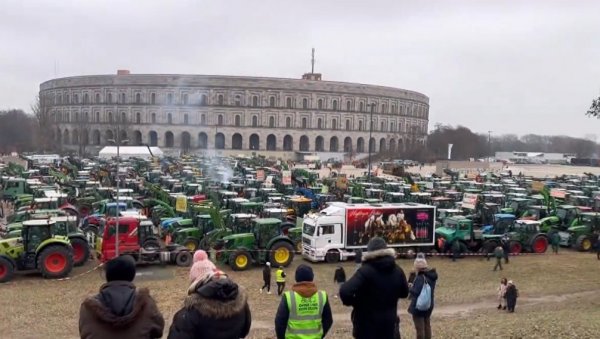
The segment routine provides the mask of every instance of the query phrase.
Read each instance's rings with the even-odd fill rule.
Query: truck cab
[[[346,259],[342,250],[344,247],[344,241],[342,237],[346,214],[343,208],[333,204],[318,213],[312,213],[305,216],[302,228],[303,238],[303,255],[307,256],[309,260],[333,262]]]

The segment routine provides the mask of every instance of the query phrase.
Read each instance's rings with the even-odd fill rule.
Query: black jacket
[[[516,300],[518,296],[518,291],[516,287],[517,286],[510,284],[512,285],[508,285],[505,293],[505,297],[507,300],[508,301],[516,301]]]
[[[432,312],[434,307],[435,293],[435,288],[438,277],[437,273],[434,269],[422,272],[418,272],[416,276],[412,286],[409,291],[411,300],[408,310],[409,313],[415,316],[422,317],[426,317],[430,316]],[[416,309],[416,301],[420,294],[424,284],[425,278],[431,289],[431,306],[429,310],[425,311],[421,311]]]
[[[383,249],[364,253],[363,258],[363,264],[351,278],[340,287],[340,297],[344,305],[353,306],[352,316],[354,338],[363,339],[395,338],[394,331],[397,320],[397,311],[398,299],[408,297],[409,289],[404,272],[395,262],[395,249]]]
[[[359,264],[362,263],[362,250],[360,249],[359,248],[356,252],[354,259],[355,259],[355,263]]]
[[[249,332],[251,324],[251,315],[247,300],[247,295],[244,290],[228,278],[220,278],[201,285],[193,283],[188,292],[189,296],[185,299],[184,307],[175,314],[169,333],[168,339],[235,339],[244,338]]]
[[[346,282],[346,275],[344,270],[342,267],[338,267],[335,272],[334,275],[334,283],[342,283]]]
[[[289,308],[288,310],[286,295],[284,294],[281,299],[275,318],[275,330],[278,339],[284,339],[289,318]],[[296,283],[292,288],[293,291],[305,297],[312,297],[318,290],[315,284],[311,282],[303,282],[301,283]],[[323,337],[327,334],[333,323],[332,313],[329,301],[328,297],[324,306],[321,319],[323,328]]]
[[[266,266],[266,264],[263,269],[263,278],[264,282],[269,282],[271,279],[271,270],[270,266]]]

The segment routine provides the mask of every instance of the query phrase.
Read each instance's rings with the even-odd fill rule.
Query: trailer
[[[302,249],[303,257],[312,262],[325,261],[331,263],[341,261],[355,256],[358,249],[364,250],[371,238],[378,236],[386,240],[390,248],[395,248],[401,254],[412,255],[418,251],[425,251],[433,248],[435,235],[435,220],[436,214],[434,206],[415,203],[385,204],[351,204],[340,202],[330,202],[328,207],[317,213],[308,214],[303,221]]]

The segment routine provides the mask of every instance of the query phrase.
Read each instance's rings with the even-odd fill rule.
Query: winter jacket
[[[334,273],[334,283],[342,283],[346,282],[346,275],[344,270],[342,267],[338,267]]]
[[[223,277],[213,279],[205,283],[193,282],[188,291],[188,295],[184,302],[184,307],[175,313],[168,337],[170,339],[235,339],[244,338],[249,332],[251,324],[251,315],[246,292],[229,278]]]
[[[264,266],[263,271],[263,281],[265,282],[269,282],[271,279],[271,270],[270,266]]]
[[[501,283],[498,289],[498,298],[500,301],[505,298],[506,291],[507,287],[507,285]]]
[[[363,255],[363,264],[352,277],[340,287],[340,297],[344,305],[353,307],[351,317],[353,325],[353,334],[355,338],[364,339],[394,338],[394,331],[398,320],[397,315],[398,299],[407,297],[409,290],[404,272],[395,262],[395,249],[383,249],[368,252]]]
[[[421,317],[430,317],[434,307],[435,295],[435,288],[438,277],[437,273],[435,269],[429,269],[431,270],[418,272],[412,286],[409,291],[411,300],[408,310],[408,312],[414,316]],[[420,293],[425,283],[425,278],[431,289],[431,305],[429,310],[423,311],[416,309],[416,303]]]
[[[107,338],[114,339],[127,339],[136,338],[145,339],[162,337],[164,328],[164,320],[148,290],[144,288],[137,289],[131,282],[123,281],[113,281],[102,285],[98,295],[85,299],[80,308],[79,325],[80,338],[85,339],[103,339]]]
[[[509,301],[516,301],[516,300],[519,295],[518,296],[518,291],[515,285],[508,285],[506,289],[505,296],[508,302]]]
[[[284,339],[288,322],[290,309],[289,311],[285,293],[281,299],[275,318],[275,328],[277,339]],[[301,282],[293,285],[292,290],[302,296],[307,298],[311,297],[319,291],[313,282]],[[328,297],[324,306],[322,315],[321,316],[321,320],[323,328],[323,338],[327,334],[333,323],[332,313]]]
[[[499,259],[504,257],[504,251],[502,247],[498,246],[494,251],[494,256]]]

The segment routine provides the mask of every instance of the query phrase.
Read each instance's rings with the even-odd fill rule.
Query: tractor
[[[510,240],[510,252],[517,254],[526,251],[534,253],[545,253],[549,244],[548,236],[541,231],[540,222],[531,220],[517,220],[510,226],[509,226],[507,234]]]
[[[446,217],[442,227],[437,228],[435,232],[436,236],[436,242],[439,251],[446,252],[456,242],[460,243],[460,253],[469,252],[481,252],[488,253],[496,247],[502,236],[497,234],[485,234],[482,229],[475,229],[473,225],[473,221],[463,216]]]
[[[598,240],[598,236],[600,233],[600,213],[594,212],[588,212],[580,214],[579,221],[578,225],[571,226],[566,229],[566,231],[558,231],[560,238],[560,246],[572,247],[580,251],[590,251],[596,244]]]
[[[41,273],[44,278],[54,279],[66,277],[71,271],[73,267],[73,249],[67,237],[53,235],[52,230],[55,222],[48,220],[31,220],[23,222],[22,230],[22,237],[0,240],[0,283],[10,281],[16,271],[28,271],[35,270]]]
[[[217,252],[217,259],[222,263],[230,265],[233,270],[240,271],[248,269],[252,263],[263,264],[268,261],[275,267],[284,266],[288,266],[293,260],[295,248],[295,244],[293,239],[281,232],[281,220],[272,218],[265,218],[261,219],[254,219],[251,232],[234,234],[225,237],[220,240],[219,249]],[[296,233],[294,229],[288,229],[288,232]]]

